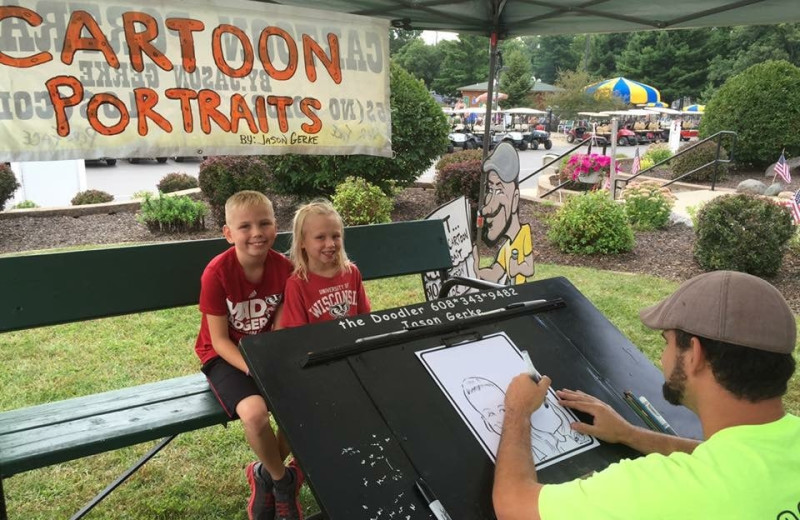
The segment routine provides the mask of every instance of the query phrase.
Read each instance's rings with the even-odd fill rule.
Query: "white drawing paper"
[[[471,223],[469,205],[466,197],[462,196],[439,207],[427,216],[426,220],[443,219],[452,261],[452,266],[447,273],[449,278],[457,276],[476,279],[478,277],[475,271],[475,260],[473,256],[473,246],[471,236]],[[434,271],[423,273],[423,282],[425,289],[426,299],[430,301],[438,298],[442,282],[440,272]],[[451,289],[449,296],[455,296],[474,292],[478,290],[459,284]]]
[[[417,356],[440,387],[493,462],[495,462],[503,422],[505,390],[513,378],[527,369],[520,351],[505,333],[498,333],[481,339],[449,347],[442,346],[416,352]],[[540,469],[598,446],[598,441],[593,437],[570,430],[570,423],[578,420],[572,411],[559,405],[554,391],[550,388],[547,399],[549,407],[541,406],[531,417],[532,426],[531,430],[532,450],[536,467]]]

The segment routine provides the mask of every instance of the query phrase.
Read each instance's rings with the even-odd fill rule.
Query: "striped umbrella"
[[[659,101],[657,102],[652,102],[646,103],[643,105],[644,107],[657,108],[665,108],[669,105],[663,102]]]
[[[626,103],[641,104],[660,101],[660,92],[651,86],[621,77],[617,77],[599,82],[586,87],[585,92],[596,95],[613,95],[618,97]]]
[[[705,107],[705,105],[699,105],[695,104],[684,108],[683,111],[686,112],[704,113]]]

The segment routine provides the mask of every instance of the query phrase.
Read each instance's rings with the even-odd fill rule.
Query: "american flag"
[[[800,189],[794,195],[792,199],[788,200],[781,200],[779,203],[780,205],[785,206],[789,209],[793,218],[795,225],[800,225]]]
[[[637,146],[633,160],[631,168],[631,175],[633,175],[637,174],[640,170],[641,166],[641,162],[639,152],[639,147]]]
[[[779,175],[787,184],[791,182],[791,177],[789,165],[787,164],[785,156],[783,151],[780,157],[774,168],[775,173]]]

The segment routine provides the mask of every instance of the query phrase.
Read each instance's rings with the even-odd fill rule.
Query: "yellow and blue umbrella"
[[[599,82],[588,86],[585,89],[587,93],[598,95],[613,95],[618,97],[626,103],[636,104],[640,104],[660,102],[660,92],[651,86],[621,77],[617,77]]]
[[[685,112],[704,113],[705,107],[705,105],[701,105],[695,104],[684,108],[683,111]]]
[[[668,105],[666,103],[659,101],[655,102],[650,102],[643,105],[644,107],[659,108],[667,108]]]

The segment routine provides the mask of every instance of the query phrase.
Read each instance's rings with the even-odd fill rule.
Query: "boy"
[[[241,191],[228,198],[225,207],[226,222],[223,228],[223,234],[232,247],[211,260],[202,275],[199,308],[203,315],[195,349],[203,365],[202,369],[222,406],[231,418],[239,417],[243,425],[246,439],[259,460],[248,465],[246,472],[251,491],[248,507],[248,517],[252,520],[302,520],[302,513],[298,498],[298,492],[303,480],[302,472],[293,462],[286,468],[283,463],[290,449],[281,434],[276,437],[271,427],[267,405],[260,393],[237,346],[242,336],[269,331],[277,321],[285,284],[293,269],[289,260],[272,249],[277,233],[274,211],[271,202],[264,194],[254,191]]]

